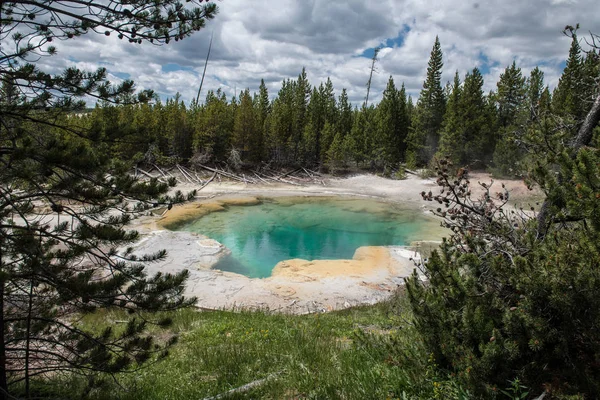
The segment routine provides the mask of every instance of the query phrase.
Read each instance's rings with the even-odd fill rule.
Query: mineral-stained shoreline
[[[232,183],[212,183],[198,193],[198,201],[175,207],[162,217],[146,217],[138,220],[134,227],[142,233],[142,239],[134,247],[136,254],[149,254],[165,248],[169,253],[164,260],[146,265],[148,274],[162,273],[175,273],[187,268],[190,272],[185,295],[197,297],[197,307],[212,309],[263,309],[273,311],[299,313],[328,311],[364,304],[373,304],[390,296],[415,269],[414,260],[420,257],[414,247],[389,246],[385,247],[362,247],[357,249],[352,260],[282,260],[274,269],[271,277],[258,279],[212,268],[222,256],[229,254],[229,250],[216,241],[194,233],[166,230],[187,219],[224,210],[227,205],[250,205],[258,203],[257,197],[302,196],[320,196],[365,197],[401,204],[406,208],[425,213],[432,204],[421,201],[419,192],[437,189],[434,181],[413,177],[399,182],[370,175],[361,175],[343,179],[332,179],[323,186],[294,186],[282,184],[261,186]],[[503,181],[516,201],[524,201],[532,195],[521,181]],[[435,243],[448,233],[440,228],[424,233],[422,240]],[[472,180],[490,182],[489,177],[481,174]],[[177,187],[183,191],[195,189],[190,184]]]

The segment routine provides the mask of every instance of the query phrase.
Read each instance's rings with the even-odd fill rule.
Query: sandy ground
[[[413,248],[393,247],[362,247],[357,250],[352,260],[284,260],[275,267],[270,278],[253,279],[237,274],[210,269],[228,250],[215,241],[193,233],[168,231],[167,227],[181,220],[220,210],[227,204],[255,204],[258,197],[301,196],[338,196],[377,199],[381,201],[397,203],[416,212],[427,213],[431,204],[421,200],[420,191],[436,190],[435,181],[412,176],[405,180],[395,181],[372,175],[359,175],[354,177],[325,180],[322,184],[299,186],[283,184],[247,185],[231,182],[212,182],[198,193],[196,202],[174,207],[162,217],[146,217],[139,219],[133,227],[143,233],[143,240],[134,247],[140,255],[163,248],[169,252],[166,260],[148,266],[148,273],[177,272],[183,269],[191,271],[185,294],[197,297],[198,307],[216,309],[237,309],[246,308],[299,313],[334,310],[361,304],[373,304],[391,295],[414,270],[414,263],[410,258],[419,256]],[[519,181],[504,180],[493,184],[500,191],[501,183],[505,183],[513,202],[523,202],[536,197]],[[474,189],[477,181],[491,183],[487,174],[470,174]],[[439,240],[444,233],[441,229],[425,234],[424,241]],[[184,192],[196,188],[188,183],[175,188]]]

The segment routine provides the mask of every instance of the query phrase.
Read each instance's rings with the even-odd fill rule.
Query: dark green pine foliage
[[[330,143],[327,147],[322,147],[322,156],[321,154],[322,163],[329,166],[330,170],[334,171],[340,167],[344,167],[346,163],[346,155],[343,136],[335,130],[335,126],[329,122],[326,122],[322,132],[322,137]]]
[[[543,73],[538,69],[532,71],[532,82],[534,86],[528,93],[527,89],[526,80],[522,75],[521,69],[513,62],[500,76],[495,97],[498,110],[498,142],[494,151],[493,159],[496,170],[502,174],[510,176],[521,173],[523,169],[519,163],[524,155],[519,144],[526,132],[529,117],[537,113],[537,103],[543,87]],[[532,108],[528,110],[528,101],[536,103],[535,107],[530,103]]]
[[[227,101],[225,93],[220,88],[215,92],[209,91],[206,97],[205,104],[203,108],[203,112],[196,127],[194,146],[197,153],[205,155],[201,158],[213,161],[219,161],[226,160],[231,144],[231,134],[233,130],[233,123],[234,117],[230,106]]]
[[[241,152],[241,159],[245,162],[255,163],[261,161],[262,141],[262,134],[258,126],[259,120],[248,88],[240,94],[240,103],[236,110],[233,134],[232,145],[236,150]]]
[[[407,141],[406,145],[408,148],[408,143],[410,131],[410,127],[412,126],[415,107],[413,101],[412,96],[410,95],[408,96],[407,107],[407,119],[408,117],[407,123],[408,127],[407,132],[409,132],[407,135]]]
[[[154,105],[145,103],[135,106],[129,106],[132,108],[133,118],[132,135],[134,140],[128,143],[123,143],[116,147],[120,152],[123,144],[128,150],[128,154],[118,158],[134,160],[136,162],[157,162],[163,164],[166,160],[162,160],[162,154],[159,150],[159,145],[160,141],[163,137],[164,130],[161,125],[164,121],[159,124],[158,118],[161,113],[162,104],[158,102]],[[128,107],[123,107],[120,112],[128,112]],[[193,122],[189,122],[188,128],[193,127]],[[191,148],[194,143],[189,143]],[[192,141],[194,131],[192,129]]]
[[[393,146],[394,140],[396,138],[398,118],[398,92],[396,88],[392,77],[390,76],[385,90],[384,90],[382,99],[376,107],[376,114],[375,118],[377,126],[377,131],[375,145],[372,149],[371,159],[383,165],[384,169],[398,162],[399,158],[394,153],[398,146]]]
[[[522,112],[525,105],[526,87],[526,80],[522,75],[521,69],[516,66],[516,62],[513,61],[512,65],[506,68],[500,76],[497,86],[496,100],[498,109],[498,123],[501,128],[505,128],[516,125],[518,116]],[[535,89],[541,93],[541,88],[539,80],[536,84],[537,88]]]
[[[170,145],[168,154],[173,157],[175,162],[186,161],[191,157],[193,150],[193,143],[194,129],[188,119],[188,113],[185,105],[178,92],[174,98],[168,100],[164,109],[164,116],[166,120],[166,130],[162,133],[167,139]]]
[[[565,119],[564,123],[571,126],[570,132],[574,134],[582,122],[587,110],[584,92],[585,74],[583,59],[581,55],[581,49],[577,35],[575,32],[572,36],[572,41],[566,66],[552,97],[553,99],[552,107],[555,114],[560,116]]]
[[[403,82],[399,91],[398,92],[398,118],[396,135],[393,141],[393,145],[395,146],[394,151],[398,161],[405,162],[408,137],[411,122],[409,114],[409,104],[407,98],[405,84]]]
[[[573,135],[572,127],[561,122],[575,117],[548,115],[551,98],[548,88],[544,89],[540,73],[535,71],[529,81],[532,92],[526,97],[537,99],[538,112],[532,118],[528,110],[524,113],[532,123],[523,139],[531,150],[529,176],[543,191],[545,199],[542,206],[520,211],[508,206],[509,192],[503,187],[492,186],[486,182],[478,182],[480,194],[475,195],[467,172],[460,170],[453,175],[446,160],[438,161],[438,182],[440,194],[422,193],[423,199],[440,204],[435,212],[450,230],[450,235],[419,269],[426,280],[415,273],[406,283],[417,326],[427,348],[439,366],[456,377],[478,398],[496,398],[498,391],[518,379],[522,387],[527,387],[528,397],[577,398],[600,398],[600,339],[598,331],[600,318],[600,155],[593,141],[593,132],[600,124],[600,99],[597,95],[579,130]],[[575,91],[573,98],[581,97]]]
[[[412,120],[412,125],[411,134],[409,140],[409,150],[411,154],[410,158],[419,164],[427,164],[436,152],[439,144],[439,138],[442,125],[446,102],[443,89],[441,85],[441,78],[443,63],[443,56],[440,43],[437,36],[429,59],[426,78],[416,106],[415,113]]]
[[[305,128],[308,122],[307,113],[308,115],[308,104],[310,99],[311,89],[310,83],[307,78],[306,70],[303,68],[296,81],[292,83],[293,91],[292,127],[292,132],[289,144],[292,151],[292,158],[291,160],[294,164],[300,160],[301,152],[303,145],[303,139]]]
[[[291,80],[287,79],[282,82],[282,86],[272,105],[272,115],[269,133],[270,159],[280,165],[292,162],[292,152],[289,145],[294,143],[293,137],[294,123],[294,92],[295,86]]]
[[[337,112],[338,116],[336,125],[336,129],[341,135],[343,139],[349,134],[352,128],[353,122],[353,112],[351,103],[349,101],[346,89],[344,88],[341,93],[338,100],[337,105]]]
[[[592,49],[586,53],[585,59],[583,63],[584,76],[583,91],[583,97],[586,110],[590,108],[599,91],[598,85],[597,83],[600,78],[600,54],[598,49]]]
[[[350,134],[346,136],[345,146],[351,159],[355,161],[356,165],[358,166],[365,162],[372,162],[371,155],[375,144],[374,140],[376,133],[376,127],[373,122],[375,114],[375,110],[373,106],[366,107],[364,104],[360,110],[356,109],[354,118],[353,119],[354,122]]]
[[[336,124],[329,129],[333,134],[333,140],[327,150],[325,159],[331,172],[334,172],[345,167],[350,158],[350,149],[352,145],[350,141],[351,132],[353,124],[353,118],[354,114],[351,103],[349,101],[346,89],[344,88],[339,97],[336,107]]]
[[[116,373],[139,367],[147,360],[165,354],[166,348],[175,342],[169,337],[155,342],[147,329],[149,324],[169,325],[170,321],[148,312],[173,310],[195,303],[182,297],[188,273],[148,275],[145,266],[166,256],[164,251],[146,255],[134,254],[128,246],[140,238],[136,232],[125,229],[131,220],[152,208],[169,207],[186,199],[181,193],[167,198],[168,186],[153,179],[146,183],[139,181],[130,174],[135,161],[129,158],[137,150],[133,144],[144,134],[153,132],[135,127],[148,116],[136,120],[137,109],[130,104],[147,102],[155,98],[152,91],[136,92],[134,84],[130,79],[116,86],[108,82],[106,69],[87,72],[71,67],[58,74],[49,73],[36,63],[40,56],[57,54],[52,44],[95,31],[146,46],[184,39],[203,27],[217,12],[216,4],[195,2],[185,6],[176,0],[165,0],[153,4],[149,14],[147,1],[107,2],[33,1],[24,2],[0,2],[2,48],[0,79],[3,88],[0,100],[0,391],[2,398],[56,397],[49,393],[36,391],[37,384],[48,384],[48,377],[61,379],[63,372],[89,376],[90,389],[97,378],[114,378]],[[76,323],[83,313],[90,313],[107,308],[126,310],[125,323],[118,329],[88,330]],[[95,110],[91,117],[78,117],[85,109],[85,97],[97,99],[105,113]]]
[[[417,326],[427,347],[440,367],[456,375],[469,389],[482,398],[490,398],[516,378],[527,387],[531,397],[537,397],[547,390],[556,395],[578,394],[584,398],[598,398],[600,394],[600,350],[597,327],[600,323],[600,232],[600,159],[596,148],[584,147],[574,156],[567,150],[560,152],[554,169],[546,168],[545,153],[537,153],[538,166],[533,174],[551,202],[548,232],[540,236],[536,218],[506,210],[488,201],[487,196],[493,196],[502,204],[508,200],[507,192],[498,187],[483,187],[486,197],[482,200],[472,200],[466,175],[451,176],[441,165],[440,182],[448,196],[438,196],[442,204],[437,213],[454,232],[428,260],[423,272],[429,280],[425,284],[416,274],[408,280],[407,287]],[[556,172],[569,179],[557,180]]]
[[[376,160],[380,158],[384,166],[395,168],[400,161],[403,160],[408,126],[407,127],[406,95],[404,85],[400,91],[396,89],[392,76],[390,76],[387,86],[383,94],[383,97],[376,109],[377,133],[377,141],[374,149],[375,155],[371,157]]]
[[[321,101],[325,123],[324,123],[320,137],[319,152],[319,161],[321,165],[327,161],[327,152],[333,141],[335,136],[335,128],[337,124],[338,116],[337,106],[335,96],[333,85],[329,77],[328,77],[325,85],[321,84],[319,88],[319,94]],[[329,129],[325,129],[326,124],[330,125]]]
[[[469,165],[473,167],[482,166],[486,165],[491,158],[495,145],[495,141],[493,127],[493,116],[483,92],[483,77],[478,69],[474,68],[471,73],[467,73],[464,83],[462,93],[459,100],[460,118],[460,130],[463,143],[460,161],[461,165]]]
[[[271,117],[272,105],[270,101],[267,87],[263,79],[261,79],[261,83],[259,87],[259,93],[256,100],[256,126],[257,132],[255,144],[256,151],[254,152],[252,161],[256,163],[264,161],[266,160],[268,146],[266,142],[266,138],[268,134],[270,118]]]
[[[526,105],[529,110],[529,121],[532,122],[536,121],[539,117],[540,113],[549,111],[549,109],[544,109],[542,101],[542,95],[545,89],[544,82],[544,73],[536,66],[531,72],[526,85]]]
[[[438,158],[447,158],[456,165],[460,165],[463,161],[464,138],[461,126],[462,122],[461,115],[461,96],[462,90],[461,83],[458,71],[456,71],[453,82],[450,88],[450,92],[443,121],[440,141],[440,145],[438,153]]]
[[[321,84],[320,88],[314,87],[308,105],[308,123],[305,128],[303,143],[305,147],[305,151],[303,157],[304,162],[308,164],[317,164],[320,160],[322,140],[322,132],[325,122],[325,114],[324,103],[322,95],[323,89],[323,85]]]
[[[594,100],[600,92],[600,87],[598,83],[600,80],[600,50],[596,48],[587,52],[584,64],[584,80],[583,91],[584,93],[583,98],[586,111],[591,107]],[[594,135],[594,143],[599,146],[600,143],[600,127],[596,127]]]
[[[598,83],[600,80],[600,49],[595,48],[587,53],[584,64],[585,77],[584,80],[584,100],[588,110],[596,97],[597,98],[600,93],[600,87]],[[594,143],[596,146],[600,146],[600,126],[595,128],[594,137]]]
[[[259,93],[257,103],[258,124],[261,129],[265,130],[264,126],[271,112],[271,103],[269,97],[268,90],[265,83],[262,78],[259,88]]]
[[[491,157],[495,143],[493,124],[493,109],[483,91],[483,78],[477,68],[468,73],[462,86],[456,72],[447,108],[444,118],[439,157],[447,157],[457,166],[463,166],[480,167],[486,165]]]
[[[551,94],[548,86],[546,86],[544,90],[542,92],[540,96],[539,105],[539,111],[540,115],[544,115],[546,113],[550,113],[552,110],[552,96]]]

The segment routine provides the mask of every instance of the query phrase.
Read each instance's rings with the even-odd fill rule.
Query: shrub
[[[480,395],[490,397],[517,377],[528,388],[531,396],[537,396],[544,391],[569,394],[580,393],[593,398],[600,396],[600,218],[600,158],[597,149],[582,148],[575,159],[565,152],[557,160],[563,180],[540,166],[535,174],[548,196],[547,225],[540,226],[533,212],[510,210],[507,205],[509,194],[505,189],[494,194],[491,184],[480,183],[485,192],[480,199],[472,199],[470,183],[462,169],[453,177],[449,177],[447,161],[441,160],[438,173],[441,194],[422,193],[425,200],[439,202],[437,213],[452,233],[421,269],[428,279],[420,280],[416,273],[406,283],[417,326],[428,349],[440,366],[457,375],[461,381]]]

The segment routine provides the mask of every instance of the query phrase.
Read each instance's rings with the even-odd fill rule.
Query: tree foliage
[[[539,184],[546,196],[542,206],[524,210],[515,209],[508,204],[510,192],[486,182],[477,182],[482,195],[476,196],[467,171],[461,168],[454,174],[451,160],[441,159],[437,168],[440,193],[422,193],[424,200],[440,203],[436,213],[452,233],[420,268],[423,278],[416,273],[406,282],[416,321],[428,349],[441,367],[453,373],[479,396],[489,399],[516,378],[530,389],[528,396],[581,394],[586,398],[597,398],[600,394],[600,352],[598,332],[599,323],[600,265],[600,152],[589,145],[600,121],[600,95],[589,107],[574,136],[569,125],[555,126],[553,118],[540,118],[536,111],[531,115],[539,121],[531,135],[522,137],[536,153],[529,178]],[[529,81],[536,84],[528,96],[539,100],[538,107],[544,107],[539,71]]]
[[[123,249],[138,238],[137,232],[125,230],[126,225],[144,210],[185,200],[181,192],[172,197],[165,196],[168,186],[155,180],[145,184],[127,174],[132,163],[123,161],[137,153],[136,139],[155,134],[148,130],[155,118],[147,105],[132,106],[136,114],[128,114],[111,104],[145,102],[154,96],[149,90],[136,95],[133,82],[128,80],[116,86],[107,81],[105,68],[90,73],[70,67],[56,76],[36,67],[35,59],[57,53],[51,43],[93,32],[108,36],[112,34],[133,44],[164,43],[181,40],[203,27],[217,12],[216,4],[196,2],[187,5],[171,0],[158,2],[136,1],[87,2],[46,0],[37,1],[2,2],[0,39],[3,43],[0,58],[0,79],[3,87],[0,102],[0,336],[0,392],[4,399],[17,388],[23,388],[25,396],[31,396],[31,378],[58,374],[65,371],[86,374],[96,371],[113,373],[139,365],[173,342],[157,343],[146,332],[147,323],[165,324],[169,322],[143,319],[142,311],[172,310],[193,303],[182,296],[186,274],[146,276],[144,264],[164,257],[164,251],[142,256]],[[120,307],[132,313],[123,329],[108,329],[96,334],[80,328],[75,318],[81,312],[90,312],[107,307]],[[161,151],[186,154],[190,147],[190,132],[177,129],[185,123],[186,111],[182,103],[175,99],[166,105],[171,133],[167,138],[170,146]],[[98,99],[102,104],[90,116],[80,118],[72,113],[85,107],[83,96]]]
[[[443,56],[439,39],[436,35],[436,39],[432,49],[427,69],[427,73],[419,99],[416,108],[411,129],[411,137],[409,142],[410,150],[421,164],[426,164],[433,156],[436,152],[439,144],[439,138],[446,105],[446,100],[443,89],[441,85],[441,78],[443,63]]]
[[[186,106],[178,96],[163,103],[158,99],[152,104],[117,106],[109,102],[100,102],[92,114],[81,119],[91,126],[111,132],[115,126],[133,136],[129,142],[117,141],[112,148],[116,157],[144,162],[175,163],[228,163],[232,148],[237,150],[243,168],[255,168],[265,164],[283,167],[303,165],[316,168],[325,167],[333,160],[329,152],[338,134],[340,138],[333,153],[344,154],[343,159],[357,161],[356,167],[389,172],[401,168],[401,163],[416,167],[429,166],[435,153],[439,158],[448,155],[456,165],[493,169],[494,173],[513,176],[523,174],[529,161],[527,143],[539,130],[536,125],[553,121],[554,129],[570,124],[573,128],[573,121],[559,113],[549,118],[552,107],[557,107],[558,101],[552,100],[540,69],[536,67],[526,80],[515,61],[506,68],[496,85],[497,91],[483,93],[484,82],[480,70],[474,69],[461,78],[457,73],[453,82],[441,87],[442,55],[438,40],[434,45],[422,94],[415,107],[403,84],[397,84],[391,76],[378,104],[354,109],[344,88],[337,98],[331,79],[312,85],[304,68],[295,79],[285,79],[281,84],[281,89],[271,98],[265,82],[261,80],[259,92],[252,94],[247,88],[237,97],[228,100],[223,89],[209,92],[201,104],[192,103]],[[588,99],[594,96],[595,90],[590,89],[599,72],[594,63],[598,53],[591,52],[579,57],[586,94],[580,97]]]

